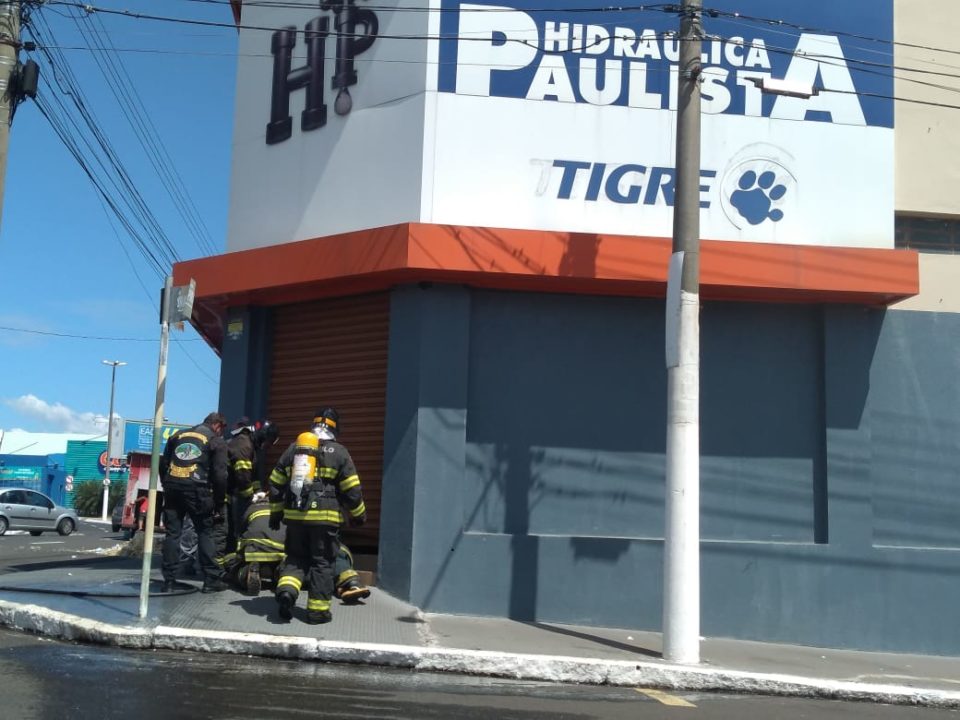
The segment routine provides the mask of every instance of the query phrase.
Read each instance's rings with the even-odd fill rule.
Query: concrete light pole
[[[102,520],[105,521],[108,519],[109,510],[108,506],[109,500],[111,457],[110,453],[111,447],[113,420],[115,383],[116,367],[126,365],[126,362],[118,361],[102,360],[103,364],[111,366],[111,385],[109,409],[107,435],[106,465],[103,486],[103,497]]]
[[[699,296],[701,117],[702,0],[683,0],[681,10],[679,83],[676,141],[676,201],[674,211],[673,244],[667,286],[666,333],[666,360],[668,375],[663,613],[663,657],[670,662],[696,665],[700,660],[700,624],[699,435],[700,377]]]
[[[676,152],[676,192],[673,245],[667,287],[666,320],[666,360],[668,376],[663,613],[663,657],[670,662],[692,664],[700,663],[700,413],[700,338],[699,317],[700,191],[701,143],[702,0],[683,0],[681,7],[680,54]],[[809,98],[820,92],[813,85],[762,77],[754,82],[764,94]]]
[[[139,609],[139,618],[146,618],[148,610],[149,586],[153,552],[157,489],[159,481],[160,453],[161,438],[165,399],[165,392],[168,358],[169,332],[171,309],[171,297],[173,289],[173,276],[167,276],[161,296],[160,307],[160,320],[161,330],[151,456],[150,476],[148,490],[147,516],[144,528],[144,550],[141,571],[141,583]]]

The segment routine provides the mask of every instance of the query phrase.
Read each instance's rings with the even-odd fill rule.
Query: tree
[[[79,515],[85,517],[97,517],[101,515],[102,492],[102,481],[86,481],[76,485],[73,502],[74,508]],[[126,487],[126,481],[112,481],[110,488],[108,514],[117,503],[123,499]]]

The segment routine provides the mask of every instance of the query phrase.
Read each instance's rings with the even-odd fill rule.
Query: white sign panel
[[[435,155],[430,222],[663,237],[671,237],[679,47],[677,14],[655,6],[620,10],[601,3],[547,4],[526,0],[504,4],[446,2],[442,3],[438,109],[434,125]],[[837,246],[892,247],[894,154],[892,80],[874,69],[875,59],[850,33],[890,40],[893,28],[892,1],[860,0],[830,4],[761,0],[723,0],[709,4],[720,13],[703,18],[707,32],[702,59],[703,118],[701,192],[703,238]],[[811,98],[765,95],[756,83],[765,77],[812,87],[818,92]],[[743,17],[785,22],[772,29],[769,22],[747,21]],[[789,28],[793,26],[818,28],[817,32]]]
[[[544,3],[532,0],[492,3],[433,0],[429,13],[414,3],[368,6],[363,0],[338,5],[303,2],[303,8],[245,6],[242,24],[268,29],[242,30],[229,248],[234,250],[410,221],[461,225],[668,237],[672,234],[675,137],[679,48],[677,11],[663,6],[617,8],[591,0]],[[703,118],[701,188],[703,238],[859,247],[893,247],[894,157],[892,78],[875,69],[876,56],[854,34],[889,42],[893,33],[893,0],[848,0],[843,3],[797,3],[791,0],[715,0],[703,22],[707,33],[702,60]],[[764,78],[817,89],[810,98],[764,94],[758,86]]]
[[[341,232],[419,220],[423,147],[428,13],[388,9],[396,2],[378,3],[370,10],[365,2],[321,3],[316,0],[290,0],[283,3],[244,3],[240,33],[230,210],[227,249],[231,251],[331,235]]]

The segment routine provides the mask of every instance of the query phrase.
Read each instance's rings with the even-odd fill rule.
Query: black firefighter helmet
[[[335,438],[339,436],[342,428],[341,425],[339,412],[333,407],[327,406],[318,411],[314,416],[313,423],[313,427],[323,426],[329,429],[333,434]]]
[[[256,447],[268,447],[274,445],[279,438],[280,431],[276,424],[268,420],[262,420],[257,423],[257,427],[253,434],[253,439]]]

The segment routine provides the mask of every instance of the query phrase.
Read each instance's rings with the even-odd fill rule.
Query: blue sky
[[[0,239],[0,326],[81,335],[147,339],[143,342],[59,338],[0,330],[0,428],[87,432],[95,415],[107,415],[111,371],[100,360],[119,359],[129,363],[118,370],[115,412],[128,419],[153,417],[159,334],[156,304],[162,282],[144,262],[127,235],[107,215],[91,183],[30,100],[19,107],[12,129]],[[235,30],[156,22],[113,16],[100,16],[116,47],[162,51],[118,53],[220,253],[225,243],[237,36]],[[182,259],[202,254],[159,181],[88,50],[62,50],[101,125]],[[171,346],[165,415],[173,422],[196,422],[217,406],[219,359],[189,326]],[[173,0],[95,0],[94,6],[231,22],[230,6]],[[49,6],[41,11],[63,48],[85,45],[76,23]],[[41,92],[52,92],[47,76],[41,82]]]

